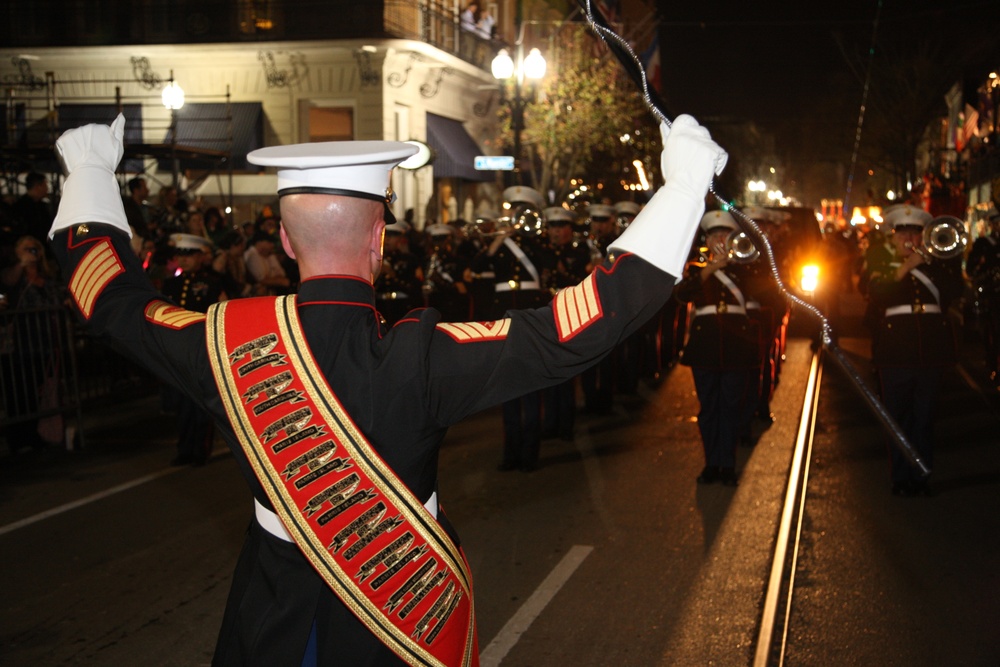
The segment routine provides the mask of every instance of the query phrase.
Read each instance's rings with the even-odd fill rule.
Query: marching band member
[[[302,279],[296,295],[237,299],[212,306],[207,315],[170,305],[152,288],[129,244],[129,233],[114,172],[123,154],[124,117],[109,126],[90,125],[68,131],[56,143],[68,176],[51,234],[77,313],[90,330],[195,399],[211,413],[251,489],[256,512],[235,572],[213,665],[419,664],[478,665],[478,653],[470,571],[436,494],[438,454],[448,427],[482,409],[565,380],[598,360],[662,306],[683,267],[713,173],[720,172],[727,156],[691,117],[682,116],[663,128],[662,169],[666,183],[612,248],[615,256],[542,308],[511,310],[493,322],[444,323],[435,309],[416,310],[389,331],[378,322],[372,282],[383,266],[382,238],[391,199],[391,170],[417,149],[402,142],[331,142],[262,148],[247,156],[251,164],[277,168],[284,248],[298,263]]]
[[[700,223],[709,251],[707,263],[691,265],[684,279],[676,288],[677,298],[694,306],[689,340],[682,352],[681,363],[691,367],[700,406],[698,420],[705,456],[705,466],[696,481],[702,485],[719,481],[726,485],[737,485],[735,465],[736,449],[741,432],[744,405],[759,367],[757,329],[747,315],[747,303],[755,297],[746,289],[747,277],[742,265],[731,264],[725,244],[729,236],[738,226],[732,215],[724,211],[712,211],[705,214]]]
[[[880,315],[873,341],[873,363],[878,371],[883,403],[928,467],[933,467],[933,421],[944,369],[954,365],[957,359],[954,334],[947,315],[949,305],[963,291],[960,256],[949,260],[929,259],[922,245],[924,228],[934,220],[926,211],[908,204],[902,204],[886,209],[882,217],[892,230],[890,238],[894,254],[887,264],[874,267],[868,281],[872,311]],[[896,447],[889,447],[892,493],[900,496],[930,495],[930,487],[918,468],[912,465]]]

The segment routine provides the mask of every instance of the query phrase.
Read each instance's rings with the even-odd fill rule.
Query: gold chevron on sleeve
[[[145,310],[145,316],[147,320],[153,323],[175,329],[181,329],[190,325],[206,320],[206,315],[202,313],[186,310],[163,301],[157,300],[150,303]]]
[[[562,290],[555,297],[553,303],[553,311],[560,342],[564,342],[573,337],[602,317],[603,312],[596,286],[596,276],[592,274],[576,286]]]
[[[74,271],[69,283],[69,289],[77,305],[85,319],[90,319],[97,299],[103,290],[115,277],[124,272],[124,268],[117,254],[109,240],[105,239],[95,244],[86,254]]]
[[[490,322],[439,323],[436,328],[447,334],[460,343],[502,340],[506,338],[510,325],[510,319],[504,319]]]

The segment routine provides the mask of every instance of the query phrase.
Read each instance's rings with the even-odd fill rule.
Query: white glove
[[[728,159],[728,154],[711,139],[709,132],[688,115],[680,115],[669,128],[664,122],[660,127],[664,146],[661,156],[661,168],[666,181],[618,239],[611,244],[610,251],[634,253],[675,277],[681,277],[694,236],[705,209],[705,197],[713,176],[721,173]]]
[[[50,239],[58,232],[80,223],[97,222],[110,224],[124,231],[131,238],[132,234],[125,215],[120,188],[115,178],[115,170],[123,155],[124,116],[120,114],[110,126],[92,124],[69,130],[61,135],[56,142],[57,153],[67,175],[58,211],[49,233]]]

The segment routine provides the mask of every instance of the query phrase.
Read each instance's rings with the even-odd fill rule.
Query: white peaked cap
[[[913,206],[909,204],[899,204],[888,208],[883,213],[883,218],[884,222],[894,229],[903,226],[913,226],[924,227],[933,220],[933,216],[929,213],[921,208]]]
[[[209,239],[196,235],[185,233],[175,233],[170,235],[169,240],[169,246],[177,250],[190,250],[211,251],[213,246]]]
[[[513,204],[520,203],[525,203],[530,205],[539,210],[545,207],[545,200],[540,192],[532,188],[525,186],[518,185],[506,188],[502,193],[503,201]]]
[[[759,206],[752,205],[741,208],[744,215],[757,222],[763,221],[774,222],[779,222],[778,217],[775,215],[776,211]]]
[[[632,201],[621,201],[614,204],[615,211],[619,214],[626,214],[634,216],[639,213],[641,209],[641,205]]]
[[[433,237],[438,236],[452,236],[454,232],[453,228],[447,224],[437,223],[427,226],[425,229],[428,235]]]
[[[721,210],[714,210],[705,213],[700,222],[700,228],[707,232],[716,228],[727,228],[733,230],[739,229],[737,222],[729,212]]]
[[[587,212],[589,217],[594,218],[596,217],[601,218],[614,218],[616,214],[615,210],[612,206],[604,204],[593,204],[588,207]]]
[[[417,152],[417,147],[409,143],[389,141],[341,141],[337,142],[322,142],[269,147],[255,150],[248,154],[247,159],[251,164],[278,168],[278,194],[334,194],[388,202],[394,198],[390,183],[391,171],[396,165]]]
[[[544,209],[542,213],[546,222],[560,221],[564,222],[573,223],[576,217],[573,212],[560,206],[552,206]]]

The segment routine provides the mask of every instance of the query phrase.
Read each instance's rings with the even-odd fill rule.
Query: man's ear
[[[282,245],[283,248],[287,256],[291,259],[297,259],[295,253],[287,236],[285,230],[284,226],[279,226],[279,233]]]
[[[384,232],[386,224],[384,220],[378,220],[372,229],[371,246],[371,251],[380,263],[383,257],[384,239]]]

